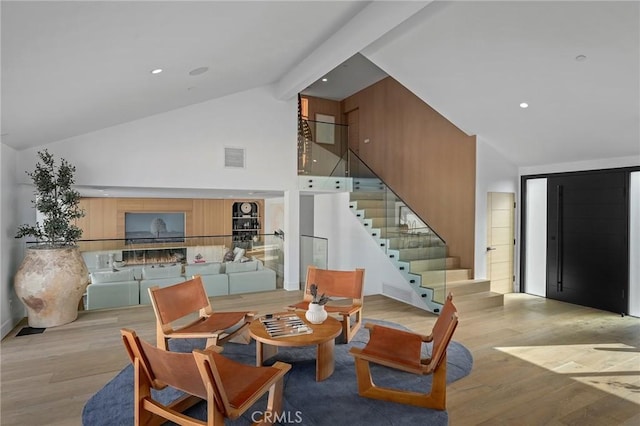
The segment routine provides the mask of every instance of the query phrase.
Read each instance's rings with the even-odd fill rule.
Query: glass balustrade
[[[326,190],[350,192],[351,208],[375,241],[399,270],[411,288],[431,311],[437,312],[446,299],[446,282],[447,248],[445,242],[354,153],[348,149],[348,126],[324,122],[299,119],[298,154],[299,188],[303,190],[320,191]],[[301,262],[301,277],[305,277],[303,271],[309,262]],[[303,245],[311,242],[300,241]]]
[[[300,235],[300,281],[303,286],[306,279],[308,265],[313,265],[321,269],[328,269],[328,241],[326,238],[304,235]]]
[[[94,271],[153,265],[174,264],[172,263],[189,264],[223,262],[227,253],[235,248],[232,235],[218,235],[216,236],[197,236],[176,238],[169,242],[164,239],[145,238],[139,241],[128,239],[111,239],[79,240],[77,244],[90,272]],[[238,260],[259,259],[265,267],[276,270],[278,288],[281,288],[284,280],[284,253],[283,246],[284,242],[281,236],[270,234],[261,234],[253,237],[250,245],[243,246],[244,251]],[[26,247],[34,246],[37,242],[27,242]]]
[[[321,190],[346,190],[348,181],[347,150],[348,152],[347,133],[348,127],[344,125],[317,121],[303,120],[306,131],[299,131],[298,142],[298,174],[300,178],[300,189]]]
[[[397,195],[353,152],[349,150],[349,173],[351,178],[350,207],[355,215],[389,259],[399,270],[410,286],[430,310],[437,312],[440,305],[444,304],[446,296],[446,272],[447,250],[446,243]]]
[[[169,242],[162,239],[145,238],[144,240],[126,239],[109,239],[81,240],[77,243],[90,270],[117,267],[174,263],[200,263],[222,261],[226,252],[233,248],[231,235],[227,236],[204,236],[176,238]]]

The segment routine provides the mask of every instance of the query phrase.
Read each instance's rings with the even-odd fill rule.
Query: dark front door
[[[627,178],[624,172],[592,172],[592,173],[555,176],[548,179],[547,272],[547,297],[563,301],[619,313],[627,313],[628,281],[628,229]]]

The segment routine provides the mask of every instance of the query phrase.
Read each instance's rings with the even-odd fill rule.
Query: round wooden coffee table
[[[267,332],[265,327],[258,317],[251,324],[249,330],[250,334],[256,341],[256,365],[261,366],[265,360],[277,354],[279,346],[284,347],[295,347],[317,345],[316,362],[316,381],[321,381],[331,376],[335,367],[334,353],[335,339],[342,331],[342,327],[340,322],[334,318],[329,317],[321,324],[312,324],[307,321],[303,312],[284,312],[275,314],[273,316],[289,316],[296,315],[308,326],[314,331],[309,334],[302,334],[276,338],[271,337]]]

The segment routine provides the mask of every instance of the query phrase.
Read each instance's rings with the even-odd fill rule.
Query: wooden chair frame
[[[364,269],[359,268],[352,271],[345,271],[320,269],[313,265],[308,266],[304,296],[302,301],[288,307],[290,309],[300,309],[307,310],[309,304],[313,298],[310,292],[310,284],[317,284],[319,294],[323,293],[332,298],[340,298],[351,299],[347,305],[342,301],[331,301],[324,306],[327,313],[340,315],[343,331],[343,342],[348,343],[362,325],[362,317],[364,286]]]
[[[214,312],[200,276],[196,274],[192,279],[166,287],[154,286],[148,289],[151,301],[156,318],[157,342],[157,347],[168,350],[168,339],[173,338],[207,338],[207,346],[216,345],[220,346],[230,340],[241,343],[250,343],[248,328],[256,313],[252,311],[236,312]],[[179,321],[197,313],[199,318],[184,325],[174,326]]]
[[[369,323],[364,326],[370,330],[370,340],[364,348],[351,348],[350,353],[355,359],[355,364],[359,396],[440,410],[446,409],[446,351],[458,323],[458,315],[450,293],[430,335],[423,335]],[[374,363],[416,374],[422,375],[433,374],[431,392],[424,393],[378,386],[374,384],[370,369],[370,363]],[[422,344],[433,341],[431,358],[421,358]]]
[[[223,349],[216,346],[187,353],[170,352],[157,348],[137,337],[135,331],[123,328],[121,332],[126,350],[134,366],[135,387],[134,406],[135,425],[160,425],[168,420],[180,425],[193,426],[224,426],[224,418],[237,419],[263,395],[269,393],[267,407],[261,418],[253,424],[272,424],[279,416],[282,410],[283,377],[291,368],[289,364],[277,362],[272,367],[257,367],[239,363],[225,357],[219,353]],[[185,392],[184,396],[167,405],[161,403],[153,399],[151,389],[162,390],[168,385]],[[203,421],[184,415],[183,411],[204,400],[207,406],[207,420]]]

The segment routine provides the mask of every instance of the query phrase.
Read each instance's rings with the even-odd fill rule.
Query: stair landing
[[[453,293],[453,299],[454,303],[460,312],[470,312],[495,307],[499,307],[504,305],[504,294],[490,291],[490,280],[470,279],[451,282],[446,283],[446,293]]]

